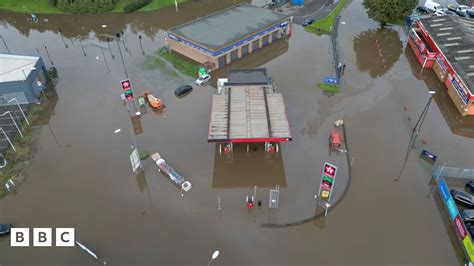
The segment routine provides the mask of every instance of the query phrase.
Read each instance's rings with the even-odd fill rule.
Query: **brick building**
[[[272,43],[279,39],[289,35],[291,28],[291,17],[271,10],[258,7],[248,4],[240,4],[178,26],[170,29],[165,41],[171,50],[179,53],[213,70],[220,68],[242,57],[250,54],[254,51]]]

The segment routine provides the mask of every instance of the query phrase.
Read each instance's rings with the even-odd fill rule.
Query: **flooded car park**
[[[423,146],[439,156],[439,161],[462,167],[474,165],[472,137],[454,133],[446,117],[442,88],[437,86],[429,71],[416,76],[406,44],[406,33],[399,27],[380,29],[378,23],[367,18],[360,0],[354,1],[343,10],[339,30],[340,59],[347,65],[340,94],[328,97],[316,85],[334,70],[329,37],[310,34],[298,25],[293,25],[291,36],[228,67],[265,67],[284,97],[294,141],[281,144],[281,154],[267,162],[260,147],[249,155],[241,146],[231,161],[218,157],[216,145],[207,142],[211,97],[217,90],[211,86],[196,87],[185,98],[176,98],[173,91],[180,86],[193,83],[195,79],[175,72],[172,68],[146,68],[145,59],[164,44],[165,31],[171,27],[232,5],[236,2],[205,0],[182,4],[177,14],[174,7],[152,12],[123,15],[39,15],[39,22],[33,23],[23,14],[0,12],[0,31],[12,52],[28,54],[38,49],[47,64],[58,68],[57,102],[48,124],[40,127],[36,152],[31,160],[27,179],[17,191],[0,200],[0,218],[21,227],[75,227],[77,240],[94,250],[111,265],[186,265],[207,263],[215,249],[220,250],[220,255],[213,263],[221,265],[394,264],[458,265],[459,261],[434,201],[426,197],[432,169],[420,164],[416,155]],[[324,219],[289,228],[262,228],[261,223],[294,221],[313,215],[322,166],[325,161],[344,162],[343,155],[329,154],[327,139],[333,121],[342,118],[347,126],[352,172],[348,190],[338,205]],[[132,141],[127,129],[130,125],[127,109],[122,103],[120,81],[125,79],[126,71],[137,96],[149,91],[166,103],[165,112],[158,114],[150,110],[140,118],[143,133],[136,135],[138,147],[151,153],[159,152],[173,168],[192,183],[192,190],[182,196],[175,184],[159,172],[151,159],[144,160],[144,172],[137,176],[132,173],[129,160]],[[11,248],[7,239],[0,239],[0,265],[96,265],[95,261],[76,248]],[[400,174],[412,128],[429,97],[428,90],[438,91],[400,181],[392,181]],[[268,209],[269,188],[280,185],[280,205],[277,213]],[[251,194],[257,184],[256,198],[263,201],[264,205],[249,212],[244,203],[245,196]],[[213,78],[227,77],[227,70],[212,72]],[[468,132],[473,125],[467,123],[458,127]],[[115,34],[123,31],[123,37],[116,41]],[[394,48],[378,52],[377,46]],[[118,47],[122,49],[123,65]],[[388,65],[379,64],[383,58]]]

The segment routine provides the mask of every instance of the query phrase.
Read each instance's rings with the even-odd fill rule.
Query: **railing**
[[[474,181],[474,169],[469,169],[452,167],[440,166],[441,165],[437,166],[433,175],[435,177],[437,177],[441,176],[447,178],[471,179],[473,179]]]

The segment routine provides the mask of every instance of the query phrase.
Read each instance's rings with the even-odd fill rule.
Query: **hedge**
[[[124,10],[125,13],[130,13],[135,11],[145,6],[150,3],[151,3],[151,0],[133,0],[133,1],[126,5],[123,10]]]
[[[118,0],[57,0],[57,7],[63,11],[69,13],[98,13],[107,12],[113,10],[117,1]]]

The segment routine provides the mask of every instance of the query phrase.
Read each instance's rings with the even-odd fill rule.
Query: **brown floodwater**
[[[27,178],[17,191],[0,200],[0,222],[8,222],[20,227],[75,227],[77,240],[89,247],[110,265],[206,265],[214,249],[222,252],[212,265],[459,265],[459,260],[435,201],[426,197],[431,170],[418,160],[421,146],[440,156],[438,160],[452,166],[469,168],[474,165],[472,138],[455,134],[445,116],[450,102],[435,98],[419,136],[427,144],[416,143],[399,183],[392,180],[400,174],[412,127],[428,99],[430,72],[417,76],[408,49],[404,49],[407,34],[397,27],[380,30],[378,23],[367,18],[360,0],[354,0],[343,10],[339,32],[340,58],[346,65],[341,93],[334,96],[323,94],[316,85],[333,70],[329,37],[309,34],[300,26],[294,25],[291,38],[282,40],[236,63],[242,67],[265,67],[284,96],[294,141],[281,144],[281,155],[266,159],[260,148],[247,154],[245,147],[237,147],[232,159],[220,157],[216,145],[207,142],[211,97],[215,90],[212,86],[199,87],[183,98],[174,97],[174,88],[194,80],[175,73],[167,67],[145,67],[146,58],[162,46],[165,29],[240,2],[201,0],[180,5],[178,13],[173,7],[149,13],[68,16],[64,15],[40,15],[38,24],[31,22],[25,14],[0,12],[0,33],[13,53],[30,54],[40,53],[48,65],[58,67],[57,102],[47,124],[40,126],[36,153],[31,160]],[[132,173],[129,158],[132,142],[129,131],[130,117],[120,98],[119,81],[125,78],[127,72],[137,96],[149,91],[166,102],[166,111],[162,113],[147,112],[142,117],[136,139],[140,150],[160,153],[175,169],[192,183],[193,189],[182,197],[177,187],[157,170],[151,160],[144,161],[144,172],[137,176]],[[341,118],[345,121],[352,164],[352,177],[348,191],[340,203],[324,220],[295,227],[279,229],[263,228],[260,224],[270,222],[284,223],[304,219],[315,214],[315,199],[323,163],[330,160],[341,168],[335,184],[335,197],[340,197],[348,175],[344,155],[327,153],[328,132],[334,121]],[[7,237],[0,240],[0,265],[96,265],[95,261],[79,248],[11,248]],[[280,185],[280,205],[278,211],[268,211],[268,192],[276,185]],[[257,200],[263,200],[263,206],[249,212],[244,205],[245,195],[252,195],[257,184]],[[382,47],[394,47],[379,53],[374,45],[375,41]],[[115,34],[123,31],[123,37],[119,42],[112,39]],[[216,77],[226,76],[223,71],[214,73]],[[388,67],[381,66],[383,56]],[[217,210],[219,196],[222,210]],[[435,88],[441,94],[442,86]]]

